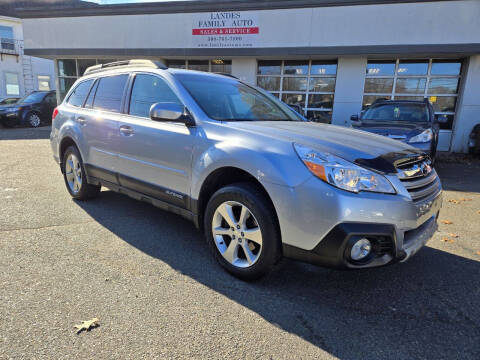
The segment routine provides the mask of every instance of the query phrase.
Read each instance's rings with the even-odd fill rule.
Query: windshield
[[[304,120],[287,106],[272,96],[267,95],[234,79],[226,78],[216,78],[198,74],[175,74],[182,84],[191,95],[206,114],[213,119],[223,121],[301,121]]]
[[[47,93],[39,92],[35,92],[30,94],[29,94],[24,97],[17,102],[20,103],[32,103],[41,102],[45,96],[46,94]]]
[[[5,100],[0,101],[0,105],[12,104],[16,103],[18,99],[16,98],[6,98],[8,99],[3,99]]]
[[[416,122],[429,122],[429,114],[427,104],[418,104],[410,103],[402,104],[396,103],[398,104],[380,104],[369,107],[363,114],[361,118],[362,120],[371,121],[393,121]]]

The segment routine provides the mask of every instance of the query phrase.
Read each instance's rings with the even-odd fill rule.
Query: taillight
[[[58,108],[55,108],[52,114],[52,122],[58,114],[59,113]]]

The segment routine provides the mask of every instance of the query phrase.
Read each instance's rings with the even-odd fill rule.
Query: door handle
[[[125,136],[130,136],[134,134],[134,132],[133,128],[127,125],[121,125],[119,129],[121,134]]]
[[[80,125],[85,126],[87,123],[86,119],[82,117],[78,117],[76,121],[80,124]]]

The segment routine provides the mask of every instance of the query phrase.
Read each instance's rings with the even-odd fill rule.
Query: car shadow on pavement
[[[479,179],[480,169],[480,159],[465,155],[455,154],[459,159],[455,159],[455,157],[447,158],[444,157],[443,161],[437,160],[435,167],[436,170],[441,179],[444,190],[480,193],[480,183]]]
[[[103,191],[98,199],[90,202],[77,202],[92,218],[135,248],[167,264],[176,270],[251,310],[275,326],[299,337],[341,359],[428,358],[475,358],[480,350],[480,262],[426,247],[406,263],[362,271],[335,271],[284,259],[272,273],[258,282],[248,283],[236,279],[223,271],[210,254],[201,233],[187,220],[110,191]],[[292,358],[301,358],[303,354],[291,354]],[[191,301],[201,301],[201,297]]]
[[[51,127],[46,125],[45,127],[33,128],[4,128],[0,127],[0,140],[25,140],[32,139],[30,140],[43,139],[49,139],[50,135]]]

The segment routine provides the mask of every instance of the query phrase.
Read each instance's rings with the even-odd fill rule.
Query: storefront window
[[[302,60],[288,60],[284,61],[278,60],[259,60],[257,70],[257,85],[272,93],[286,103],[290,105],[300,106],[307,117],[313,121],[330,123],[334,97],[337,67],[336,61]]]
[[[428,70],[428,66],[429,64],[428,60],[424,61],[417,61],[413,60],[411,61],[400,61],[397,71],[398,76],[399,75],[426,75]]]
[[[210,70],[209,67],[209,61],[207,60],[189,60],[188,63],[188,69],[193,70],[208,72]]]
[[[210,64],[211,68],[210,71],[214,73],[222,73],[231,74],[231,67],[232,65],[231,60],[214,59],[210,61],[211,65]]]
[[[43,91],[49,91],[50,89],[50,76],[40,75],[37,77],[38,85],[38,90]]]
[[[78,68],[78,72],[79,76],[83,76],[83,75],[85,71],[88,67],[93,66],[97,64],[96,59],[79,59],[77,60]]]
[[[59,94],[59,100],[62,101],[67,93],[78,78],[82,76],[87,68],[94,65],[114,62],[118,60],[114,59],[58,59],[57,62],[57,72],[59,83],[58,96]],[[39,87],[40,85],[40,78],[39,80]]]
[[[367,65],[363,101],[363,108],[367,107],[378,99],[421,100],[428,98],[434,108],[436,117],[443,116],[449,121],[440,125],[442,129],[452,129],[458,95],[462,62],[459,60],[432,59],[428,60],[405,60],[369,61]]]
[[[12,73],[6,72],[5,75],[6,91],[6,95],[20,96],[20,93],[19,78],[17,73]]]
[[[377,61],[375,62],[368,62],[366,71],[367,75],[374,76],[393,76],[395,72],[395,68],[396,64],[395,61],[387,61],[379,62],[381,61]]]
[[[231,60],[218,59],[206,60],[186,60],[175,59],[166,61],[169,68],[174,68],[194,70],[208,72],[218,73],[231,74],[232,62]]]

